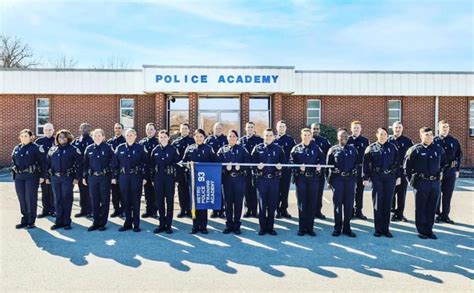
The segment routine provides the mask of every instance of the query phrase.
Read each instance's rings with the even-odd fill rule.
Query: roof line
[[[144,64],[142,68],[205,68],[209,69],[216,68],[241,69],[295,69],[295,66],[250,66],[228,65],[215,65],[217,66],[209,65],[148,65]]]
[[[76,72],[142,72],[142,69],[97,69],[75,68],[1,68],[0,66],[0,71],[41,71],[62,72],[71,72],[69,71]]]
[[[295,70],[295,73],[376,73],[399,74],[474,74],[474,71],[406,71],[374,70]]]

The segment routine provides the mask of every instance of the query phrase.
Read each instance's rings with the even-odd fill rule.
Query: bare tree
[[[110,57],[104,62],[98,66],[92,66],[93,68],[102,69],[128,69],[129,67],[129,61],[125,59],[122,57],[121,57],[114,56]]]
[[[59,57],[56,59],[50,60],[49,63],[52,68],[61,69],[77,68],[78,61],[74,58],[63,55],[64,56]]]
[[[0,35],[0,67],[7,68],[28,68],[36,66],[40,64],[40,62],[33,58],[33,54],[29,45],[24,43],[17,37],[12,38],[11,36]]]

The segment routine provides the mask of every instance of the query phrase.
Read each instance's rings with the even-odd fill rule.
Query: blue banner
[[[193,204],[193,209],[198,210],[212,209],[221,210],[222,194],[222,187],[221,183],[222,167],[221,163],[194,163],[191,167],[192,176],[191,189]]]

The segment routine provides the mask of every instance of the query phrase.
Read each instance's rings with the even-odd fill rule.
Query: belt
[[[224,175],[232,177],[245,176],[245,172],[240,172],[240,171],[238,172],[225,172]]]
[[[393,174],[394,170],[392,169],[385,169],[385,170],[381,168],[375,168],[375,172],[379,174],[383,174],[387,175],[389,174]]]
[[[279,177],[277,174],[273,173],[269,174],[262,175],[264,174],[260,175],[257,175],[257,178],[261,179],[259,178],[271,179]]]
[[[319,171],[312,172],[304,171],[300,171],[298,175],[300,176],[309,177],[315,177],[320,175],[322,173]]]
[[[139,174],[143,173],[143,170],[141,169],[136,168],[128,170],[128,172],[126,172],[125,168],[121,168],[120,170],[120,174]]]
[[[53,172],[52,175],[56,177],[69,177],[74,174],[71,172]]]
[[[446,165],[446,168],[449,169],[456,168],[458,166],[458,162],[455,160],[453,161],[452,161]]]
[[[418,177],[425,180],[434,181],[438,180],[441,178],[438,176],[431,176],[433,175],[427,176],[423,174],[419,174]]]
[[[108,175],[111,173],[107,171],[102,171],[104,172],[89,172],[89,175],[92,176],[103,176]]]
[[[344,172],[337,169],[335,169],[331,172],[334,174],[335,174],[339,175],[343,177],[356,176],[357,174],[357,170],[355,169],[350,172]]]
[[[18,170],[15,168],[14,167],[14,172],[17,174],[26,174],[24,173],[32,174],[37,173],[38,169],[36,165],[32,165],[27,168],[22,170]]]

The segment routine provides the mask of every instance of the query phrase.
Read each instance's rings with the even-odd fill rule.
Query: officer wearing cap
[[[340,236],[342,229],[342,233],[350,237],[356,237],[356,234],[351,231],[350,222],[352,215],[354,200],[354,196],[357,177],[357,167],[358,153],[355,147],[347,144],[348,138],[347,130],[343,129],[339,129],[337,134],[338,144],[329,149],[327,157],[327,165],[334,165],[334,167],[329,169],[327,181],[329,186],[333,191],[334,215],[335,224],[332,235],[336,237]]]
[[[48,153],[47,160],[50,180],[55,198],[55,209],[56,215],[55,224],[51,226],[51,230],[55,230],[61,228],[67,230],[71,229],[71,215],[73,200],[73,189],[75,184],[78,184],[82,176],[83,157],[80,150],[72,144],[74,138],[68,130],[61,130],[56,133],[55,140],[55,145],[51,147]]]
[[[251,172],[246,175],[245,196],[245,204],[247,208],[246,212],[243,216],[244,218],[253,217],[257,217],[257,195],[255,182]],[[246,123],[245,132],[246,130],[246,135],[241,137],[237,143],[242,146],[251,154],[255,146],[259,144],[263,143],[263,139],[255,133],[255,124],[251,121]]]
[[[123,207],[121,201],[120,189],[118,184],[111,184],[112,198],[112,202],[114,209],[114,211],[111,215],[112,218],[117,217],[123,217]],[[123,135],[123,131],[124,127],[122,123],[115,123],[114,128],[114,137],[108,140],[107,143],[111,146],[113,151],[121,144],[126,142]]]
[[[301,136],[302,142],[293,147],[292,151],[290,153],[290,163],[295,164],[302,164],[301,167],[293,169],[294,180],[296,187],[296,193],[298,202],[299,224],[298,236],[302,236],[305,234],[312,236],[317,236],[313,229],[316,209],[317,194],[319,187],[321,172],[321,168],[311,167],[306,167],[303,165],[318,165],[325,164],[325,157],[323,152],[319,146],[312,142],[312,136],[310,128],[305,128],[301,130]]]
[[[135,232],[140,232],[140,206],[141,202],[142,186],[146,184],[148,180],[149,174],[148,164],[149,160],[149,155],[146,148],[136,142],[137,135],[135,129],[128,129],[125,135],[126,139],[126,143],[120,145],[116,148],[112,166],[114,174],[112,180],[112,184],[119,183],[125,215],[125,221],[123,226],[119,228],[120,233],[131,229]]]
[[[220,122],[218,122],[214,124],[213,129],[213,134],[208,136],[205,141],[205,143],[211,146],[215,154],[216,152],[217,155],[218,150],[223,146],[228,144],[228,142],[227,138],[223,133],[224,129],[224,125]],[[211,213],[211,218],[217,218],[215,217],[225,218],[224,209],[225,200],[224,199],[221,203],[222,205],[220,210],[213,210],[212,215]]]
[[[146,211],[142,215],[143,218],[147,218],[149,217],[153,218],[157,218],[157,209],[156,194],[150,179],[144,186],[144,190],[146,205]],[[156,127],[154,123],[146,123],[146,134],[147,136],[139,141],[139,144],[145,147],[149,155],[153,149],[159,144],[158,140],[156,137]]]
[[[280,180],[279,193],[276,218],[291,218],[291,215],[287,212],[288,204],[288,198],[291,180],[292,174],[291,168],[283,168],[281,173],[282,173]],[[287,128],[286,123],[283,119],[277,122],[277,130],[278,134],[274,142],[275,144],[280,146],[284,150],[285,156],[285,163],[289,163],[290,155],[291,151],[296,144],[295,140],[290,136],[286,134]]]
[[[28,129],[25,129],[20,132],[19,138],[21,143],[15,147],[12,153],[12,161],[13,165],[12,169],[15,185],[15,189],[19,200],[22,217],[20,223],[16,225],[16,229],[26,228],[35,228],[38,190],[39,184],[44,182],[46,177],[46,167],[44,151],[43,147],[33,143],[33,135],[32,131]]]
[[[277,235],[277,233],[274,229],[274,218],[278,202],[279,188],[279,182],[281,175],[282,165],[286,159],[283,149],[274,143],[274,134],[272,129],[266,129],[264,132],[264,142],[254,147],[251,156],[252,163],[260,164],[253,170],[256,181],[257,193],[259,212],[259,219],[260,229],[257,235],[264,235],[268,233],[271,235]],[[264,164],[277,164],[277,166],[264,166]]]
[[[378,128],[376,133],[377,141],[371,144],[366,148],[363,159],[363,169],[362,173],[364,186],[368,185],[370,179],[373,188],[372,195],[374,211],[374,221],[375,229],[374,236],[379,237],[382,235],[391,239],[393,236],[389,230],[390,218],[390,213],[395,185],[399,185],[401,175],[399,165],[399,155],[398,150],[394,144],[388,142],[388,131],[384,128]]]
[[[92,207],[91,200],[88,188],[84,185],[82,181],[79,181],[78,186],[79,186],[80,200],[80,212],[74,215],[75,218],[82,217],[88,217],[88,218],[92,217]],[[93,139],[90,137],[91,125],[88,123],[81,123],[79,130],[80,136],[75,139],[72,143],[78,149],[83,155],[87,146],[93,143]]]
[[[393,135],[389,135],[388,142],[393,143],[397,147],[399,154],[399,164],[400,172],[403,173],[403,162],[405,155],[407,151],[413,144],[411,139],[403,135],[403,124],[399,121],[395,121],[392,126],[393,131]],[[404,212],[406,198],[406,194],[408,183],[405,176],[400,176],[400,184],[395,187],[394,196],[393,200],[392,207],[394,213],[391,219],[393,221],[400,221],[407,222]]]
[[[106,230],[106,225],[108,220],[108,216],[110,204],[110,199],[112,172],[112,163],[114,155],[114,152],[111,146],[105,142],[105,132],[101,129],[95,129],[92,133],[94,143],[88,146],[85,151],[83,166],[83,184],[88,186],[92,202],[93,223],[88,229],[88,231],[92,231],[97,230],[102,231]]]
[[[455,185],[455,181],[459,177],[462,158],[462,153],[459,141],[449,133],[450,129],[449,125],[446,120],[441,120],[439,123],[439,135],[434,138],[434,143],[443,148],[446,156],[446,163],[443,169],[443,177],[441,183],[441,198],[438,204],[436,222],[439,223],[443,222],[451,224],[454,224],[454,221],[450,219],[449,215],[450,211],[451,201]]]
[[[419,237],[422,239],[438,239],[432,230],[434,222],[436,208],[440,195],[440,180],[442,176],[443,167],[445,163],[445,156],[443,148],[433,143],[433,133],[432,128],[424,127],[420,129],[421,143],[416,144],[408,149],[404,163],[404,172],[407,178],[414,190],[415,196],[415,222]]]
[[[320,135],[321,128],[320,123],[315,122],[311,124],[312,139],[315,144],[318,145],[323,152],[326,159],[327,154],[331,146],[331,144],[328,139]],[[315,217],[321,219],[326,219],[325,215],[321,211],[322,207],[323,195],[325,184],[325,175],[327,175],[327,170],[325,169],[321,171],[324,173],[322,176],[319,176],[319,181],[317,194],[316,198],[316,202]]]
[[[178,185],[178,193],[179,203],[181,211],[177,216],[178,218],[187,217],[191,217],[191,212],[190,197],[188,179],[186,172],[185,167],[177,166],[177,174],[176,178]],[[172,143],[173,146],[177,148],[179,154],[181,159],[183,158],[186,148],[190,145],[195,143],[194,139],[190,135],[190,129],[189,124],[183,122],[180,126],[180,136],[175,139]]]
[[[49,216],[55,216],[54,209],[54,195],[49,180],[44,180],[44,182],[40,184],[41,188],[43,209],[41,214],[38,215],[38,218],[41,218]],[[45,135],[36,139],[35,143],[43,148],[44,152],[45,160],[46,162],[46,157],[49,150],[54,144],[54,126],[50,123],[46,123],[43,127],[43,134]]]

